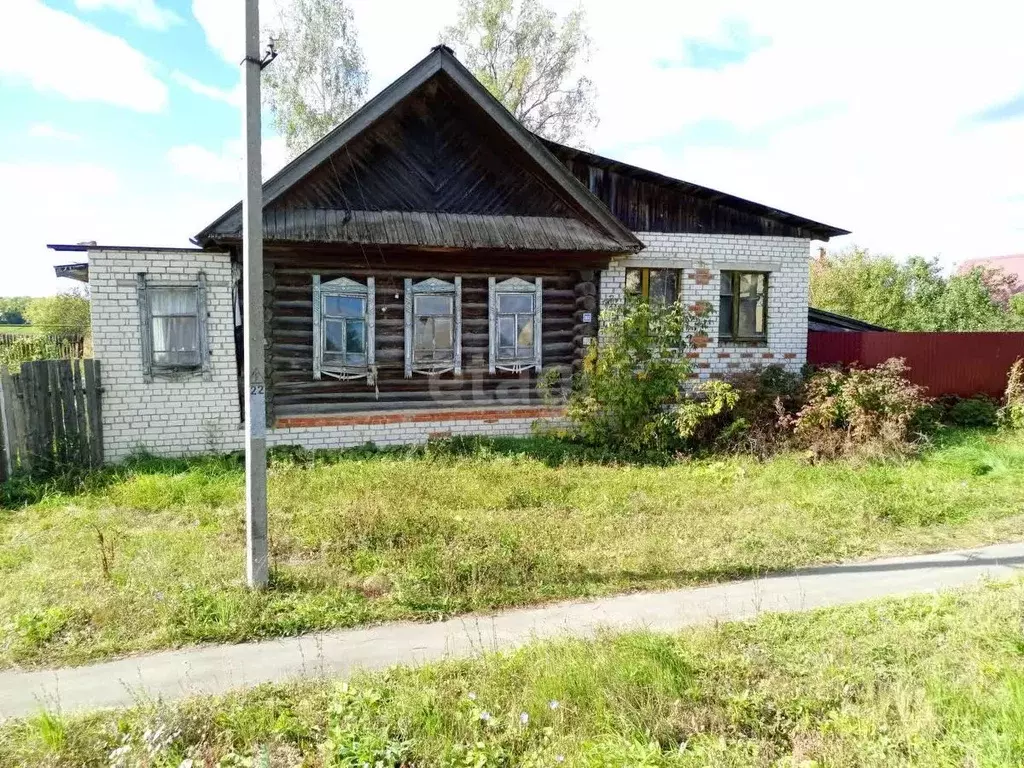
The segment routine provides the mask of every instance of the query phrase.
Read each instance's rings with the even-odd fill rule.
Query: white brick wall
[[[308,449],[355,447],[371,443],[381,446],[412,445],[425,443],[432,435],[459,436],[473,435],[498,437],[529,436],[538,418],[503,418],[499,421],[477,419],[452,420],[384,425],[362,425],[280,429],[270,430],[268,434],[268,445],[298,445]],[[553,426],[561,422],[546,418],[545,423]]]
[[[100,249],[89,251],[94,353],[102,363],[105,460],[116,463],[140,448],[157,455],[170,456],[237,450],[242,447],[237,391],[230,261],[228,254],[174,249],[141,251]],[[601,276],[601,301],[622,297],[626,266],[682,268],[681,297],[686,304],[708,301],[715,310],[708,319],[710,342],[695,362],[700,379],[751,365],[776,361],[796,370],[806,360],[809,241],[803,239],[714,235],[637,233],[647,247],[638,255],[614,262]],[[200,373],[144,381],[136,277],[142,271],[150,284],[192,279],[202,270],[207,281],[208,341],[211,354],[209,381]],[[301,445],[308,448],[341,448],[372,442],[381,445],[422,443],[432,434],[528,435],[535,419],[510,417],[499,420],[471,419],[377,425],[352,425],[268,430],[268,445]],[[770,271],[768,346],[721,345],[717,341],[719,270],[747,267]],[[700,267],[712,271],[707,285],[700,285],[691,275]]]
[[[808,322],[810,241],[806,239],[756,236],[653,233],[636,233],[646,247],[639,254],[612,262],[611,267],[601,273],[600,293],[602,303],[623,298],[626,267],[676,268],[684,271],[679,294],[686,306],[707,301],[713,309],[707,320],[708,343],[695,360],[696,372],[701,380],[755,365],[777,363],[796,371],[806,362],[807,328]],[[717,336],[720,271],[746,268],[769,272],[768,328],[767,345],[756,346],[737,344],[719,343]],[[710,280],[703,286],[692,275],[696,269],[710,269]]]
[[[94,356],[101,361],[104,457],[109,463],[121,460],[142,448],[160,456],[236,450],[242,446],[237,389],[230,261],[229,254],[184,250],[100,250],[89,251],[89,268]],[[207,284],[207,331],[210,354],[209,381],[201,372],[182,374],[172,379],[155,375],[149,383],[143,378],[140,320],[135,276],[145,272],[147,284],[157,286],[161,280],[178,282],[195,279],[202,270]]]

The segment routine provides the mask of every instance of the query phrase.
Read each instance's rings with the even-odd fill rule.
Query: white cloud
[[[205,184],[234,184],[238,186],[239,197],[244,179],[244,152],[242,141],[237,139],[226,142],[219,153],[195,144],[172,147],[167,154],[167,160],[176,175],[199,181]],[[286,163],[286,150],[283,139],[275,137],[264,138],[262,147],[263,173],[264,180],[277,172]]]
[[[171,80],[193,92],[206,97],[226,103],[232,106],[240,107],[244,100],[244,91],[241,82],[233,88],[228,89],[210,85],[202,82],[180,71],[175,71],[171,73]]]
[[[6,228],[4,248],[0,252],[0,295],[45,295],[59,288],[51,266],[80,260],[84,254],[55,252],[46,248],[46,243],[74,243],[91,240],[110,245],[188,246],[189,238],[237,200],[230,190],[211,190],[192,184],[176,184],[166,175],[155,180],[154,168],[136,175],[89,162],[0,163],[0,206],[8,220],[19,225]]]
[[[75,0],[76,7],[82,10],[91,11],[108,9],[123,13],[134,19],[137,24],[144,27],[157,30],[165,30],[172,26],[182,22],[181,17],[169,9],[160,6],[153,0]]]
[[[160,112],[167,105],[167,88],[154,74],[152,62],[121,38],[102,31],[69,14],[54,10],[35,0],[5,0],[0,6],[0,28],[6,31],[0,50],[0,79],[27,83],[36,90],[56,93],[76,101],[97,101],[145,112]]]
[[[66,142],[76,142],[80,141],[82,137],[78,134],[60,129],[49,123],[34,123],[30,128],[28,132],[30,137],[37,138],[53,139]]]

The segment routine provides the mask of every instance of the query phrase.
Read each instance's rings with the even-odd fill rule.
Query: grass
[[[48,713],[0,726],[0,765],[148,766],[176,768],[182,765],[259,766],[586,766],[590,767],[783,766],[1010,766],[1024,763],[1024,581],[989,584],[971,590],[788,615],[773,615],[674,636],[642,633],[531,645],[514,652],[356,676],[345,685],[323,681],[260,688],[221,697],[199,698],[173,705],[145,702],[130,710],[69,717]]]
[[[42,333],[40,329],[34,326],[26,324],[10,325],[0,324],[0,335],[8,334],[23,335],[34,335]]]
[[[207,642],[232,642],[403,618],[434,619],[458,613],[641,589],[658,589],[748,576],[808,564],[955,547],[1019,538],[1024,534],[1024,437],[956,431],[912,462],[885,464],[808,464],[795,455],[764,462],[732,458],[653,466],[603,463],[553,439],[510,440],[391,453],[351,452],[330,460],[276,459],[270,473],[272,584],[266,592],[252,593],[243,587],[243,471],[237,457],[179,462],[149,460],[88,477],[74,494],[36,486],[5,490],[38,501],[0,513],[0,667],[76,664],[121,654]]]

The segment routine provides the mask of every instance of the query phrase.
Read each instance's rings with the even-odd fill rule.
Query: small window
[[[641,296],[651,301],[665,304],[674,303],[679,300],[680,270],[644,268],[627,268],[626,275],[625,291],[629,295]]]
[[[768,277],[767,273],[728,271],[721,271],[719,314],[719,335],[721,339],[741,341],[764,341],[767,337],[767,301]]]
[[[151,287],[149,291],[152,343],[152,358],[154,367],[173,368],[195,368],[201,365],[199,333],[198,287]]]
[[[531,282],[519,277],[497,282],[495,278],[489,278],[489,310],[490,330],[489,351],[490,355],[489,368],[491,373],[501,370],[517,372],[531,368],[541,370],[542,342],[542,305],[543,285],[541,277]]]
[[[344,277],[322,283],[319,275],[313,276],[314,329],[314,379],[319,380],[325,375],[342,380],[361,378],[373,379],[374,351],[374,278],[369,277],[365,284]]]
[[[201,370],[207,373],[206,344],[205,280],[201,272],[197,281],[185,283],[152,283],[143,272],[136,276],[140,316],[142,360],[144,378],[148,381],[153,374]]]
[[[413,373],[436,375],[451,371],[457,375],[461,374],[461,277],[456,277],[453,284],[434,278],[414,284],[410,278],[405,280],[406,334],[406,377],[411,377]]]

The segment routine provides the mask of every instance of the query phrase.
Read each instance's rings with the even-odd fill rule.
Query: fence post
[[[86,400],[88,411],[88,421],[89,437],[91,449],[90,454],[91,465],[95,467],[102,465],[103,459],[103,435],[102,426],[100,361],[92,359],[88,359],[84,361],[84,377],[86,389]]]

